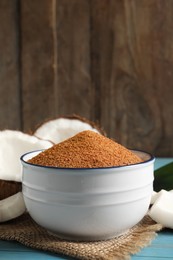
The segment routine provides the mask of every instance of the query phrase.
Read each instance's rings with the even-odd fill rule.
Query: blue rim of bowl
[[[52,169],[72,170],[77,170],[75,171],[82,170],[94,170],[109,169],[113,169],[127,167],[129,168],[135,166],[140,166],[147,163],[151,162],[155,160],[155,158],[152,154],[141,150],[134,149],[130,149],[128,150],[133,151],[140,152],[149,156],[149,159],[141,162],[139,163],[126,165],[116,166],[105,167],[89,168],[70,168],[64,167],[48,166],[36,164],[29,163],[29,162],[24,160],[24,157],[32,153],[42,152],[47,149],[39,149],[41,150],[36,150],[28,152],[22,155],[20,158],[21,161],[26,164],[34,167],[38,167]]]

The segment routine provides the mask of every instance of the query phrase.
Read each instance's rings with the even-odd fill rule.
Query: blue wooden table
[[[38,250],[34,250],[24,246],[16,242],[12,242],[4,241],[0,240],[0,260],[54,260],[71,260],[75,258],[73,258],[68,257],[50,253],[46,253]],[[132,256],[131,260],[160,260],[173,259],[173,230],[166,229],[158,233],[156,238],[152,241],[151,245],[147,247],[142,249],[138,254]],[[155,165],[155,169],[156,169],[168,163],[173,161],[173,158],[158,158],[160,159],[156,159]]]

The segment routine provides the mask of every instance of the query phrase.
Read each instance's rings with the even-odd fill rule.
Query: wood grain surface
[[[2,130],[7,128],[14,129],[12,128],[20,129],[21,127],[20,109],[21,101],[20,103],[21,98],[20,77],[19,54],[19,33],[18,0],[0,0],[0,126]]]
[[[23,128],[25,131],[32,130],[34,126],[44,119],[46,117],[54,115],[55,100],[54,99],[54,69],[53,65],[54,61],[54,50],[53,27],[53,19],[52,15],[53,11],[52,6],[52,0],[37,0],[35,1],[25,0],[21,2],[21,46],[22,44],[21,53],[21,60],[22,65],[21,69],[22,73],[22,92]]]
[[[0,0],[0,48],[1,52],[0,67],[0,128],[20,129],[26,132],[33,131],[37,125],[44,120],[62,115],[69,115],[75,113],[97,122],[104,128],[108,135],[129,148],[134,148],[146,150],[157,156],[173,156],[173,44],[173,1],[151,0],[39,0],[32,1],[27,0]]]

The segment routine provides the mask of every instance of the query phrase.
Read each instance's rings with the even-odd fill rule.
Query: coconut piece
[[[158,194],[156,199],[153,205],[150,209],[148,213],[148,214],[152,219],[158,223],[162,224],[164,227],[171,228],[173,229],[173,193],[163,190],[161,190]]]
[[[167,192],[167,191],[163,189],[158,192],[153,191],[153,194],[152,195],[150,204],[154,204],[155,202],[159,197]],[[173,190],[168,191],[171,192],[173,192]]]
[[[153,191],[151,199],[150,204],[154,204],[154,203],[158,197],[158,193],[154,191]]]
[[[80,132],[81,132],[85,130],[91,130],[101,134],[105,135],[105,133],[98,125],[93,122],[88,120],[85,118],[76,115],[72,115],[74,116],[62,117],[50,120],[41,124],[36,130],[34,133],[34,135],[40,138],[44,139],[49,140],[57,144],[58,143],[63,141],[75,135]]]
[[[22,167],[20,161],[20,159],[21,155],[25,153],[33,150],[42,149],[46,149],[52,146],[52,144],[50,141],[42,140],[34,136],[29,135],[21,132],[20,131],[10,130],[4,130],[0,132],[0,178],[1,180],[16,181],[21,182],[22,178]]]
[[[26,210],[25,203],[24,204],[23,194],[20,192],[16,193],[16,194],[5,199],[0,201],[0,222],[4,222],[15,218],[23,214]]]

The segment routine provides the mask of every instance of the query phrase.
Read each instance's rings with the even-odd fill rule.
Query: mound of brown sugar
[[[104,136],[93,131],[87,131],[81,132],[74,136],[62,142],[57,144],[46,150],[42,152],[33,158],[29,160],[30,163],[39,165],[60,167],[71,168],[96,168],[103,167],[120,166],[133,164],[143,162],[140,158],[130,151],[123,146]]]

